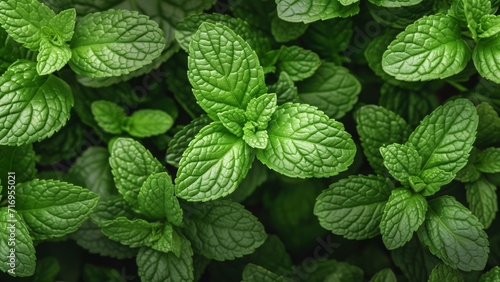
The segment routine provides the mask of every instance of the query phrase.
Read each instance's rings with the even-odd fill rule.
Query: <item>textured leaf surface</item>
[[[81,154],[70,169],[70,173],[78,178],[84,185],[84,187],[96,193],[102,197],[106,197],[117,193],[113,181],[113,177],[109,163],[109,159],[110,155],[107,149],[102,147],[90,147]]]
[[[262,130],[267,128],[269,122],[272,116],[276,110],[277,98],[276,94],[265,94],[251,100],[248,105],[246,111],[246,117],[251,121],[255,122],[258,129]]]
[[[69,117],[71,108],[74,102],[70,87],[62,80],[52,75],[44,76],[38,76],[34,62],[24,61],[19,61],[11,66],[0,78],[0,124],[2,124],[2,128],[0,128],[0,144],[12,146],[36,142],[51,136],[55,132],[65,125]]]
[[[178,197],[191,201],[207,201],[225,196],[233,192],[245,177],[249,170],[254,157],[252,152],[243,140],[228,132],[221,123],[215,122],[203,128],[193,141],[189,145],[188,149],[183,154],[177,174],[176,183],[176,193]]]
[[[127,138],[118,138],[113,144],[111,149],[109,162],[112,170],[116,187],[130,206],[134,208],[138,208],[137,196],[143,183],[151,174],[164,171],[164,168],[160,162],[152,156],[152,155],[145,147],[135,140]]]
[[[499,17],[495,15],[484,15],[484,16],[480,18],[480,23],[479,32],[480,32],[478,36],[480,38],[486,38],[494,36],[500,32],[500,17]]]
[[[138,13],[125,10],[108,10],[108,11],[89,14],[80,19],[75,29],[74,38],[71,43],[72,57],[69,63],[71,67],[77,74],[92,77],[101,77],[118,76],[130,73],[150,63],[160,55],[165,46],[165,40],[163,32],[156,22],[152,21],[147,17]]]
[[[272,118],[268,128],[269,141],[266,148],[257,152],[258,159],[272,169],[287,176],[304,178],[313,177],[327,177],[335,175],[345,170],[353,161],[356,149],[349,133],[345,132],[342,124],[330,119],[322,112],[311,106],[304,104],[291,104],[287,103],[278,107]]]
[[[203,23],[192,37],[190,47],[188,63],[189,67],[188,76],[193,87],[193,91],[200,105],[213,119],[217,119],[217,113],[236,108],[245,109],[249,101],[254,97],[267,91],[264,81],[264,74],[256,54],[248,44],[231,29],[220,24]]]
[[[427,204],[426,200],[423,196],[405,188],[400,188],[393,191],[385,206],[380,225],[380,230],[384,244],[390,250],[398,248],[410,241],[414,233],[424,221],[427,208]]]
[[[361,91],[361,83],[350,73],[348,69],[338,66],[332,63],[324,62],[317,70],[313,76],[297,84],[300,101],[317,107],[330,117],[336,119],[342,118],[346,113],[350,111],[358,99],[358,96]]]
[[[163,111],[159,110],[146,109],[144,110],[139,110],[135,112],[129,117],[127,118],[122,127],[126,131],[132,136],[142,138],[149,137],[166,133],[174,124],[174,119],[170,115]]]
[[[479,118],[477,137],[476,144],[485,146],[493,144],[496,142],[500,141],[500,118],[494,108],[489,103],[483,102],[477,106],[477,110]]]
[[[422,169],[438,168],[446,172],[456,173],[465,166],[474,141],[478,124],[478,118],[476,110],[472,103],[468,100],[464,99],[457,99],[437,108],[431,114],[426,117],[410,136],[407,144],[412,145],[418,152],[422,158]]]
[[[112,134],[122,134],[122,122],[125,118],[126,114],[123,108],[112,102],[104,100],[99,100],[92,103],[91,110],[95,120],[99,126],[105,131]]]
[[[50,19],[56,15],[50,8],[36,0],[6,0],[0,2],[0,23],[10,36],[18,42],[23,44],[27,48],[34,51],[37,51],[43,35],[41,28],[49,23]]]
[[[350,4],[352,5],[345,6],[338,0],[276,0],[278,16],[282,19],[291,22],[301,22],[308,23],[320,20],[325,20],[338,17],[346,17],[354,15],[359,12],[359,8],[358,3]]]
[[[483,151],[479,153],[477,161],[475,165],[479,171],[486,173],[499,173],[500,171],[500,148],[488,148]]]
[[[485,229],[489,227],[495,218],[498,211],[498,202],[496,190],[496,186],[491,183],[484,178],[480,178],[480,179],[474,182],[465,184],[467,201],[469,204],[469,208],[473,214],[477,217]]]
[[[118,218],[105,222],[101,226],[102,232],[111,239],[131,247],[138,247],[151,245],[151,243],[158,240],[161,235],[161,231],[162,225],[157,223],[150,223],[141,219],[130,220],[124,217],[118,217]]]
[[[449,16],[441,14],[423,17],[407,27],[403,32],[399,34],[393,42],[388,46],[388,50],[384,53],[382,64],[384,71],[400,80],[411,81],[422,81],[443,78],[456,74],[464,69],[471,56],[471,51],[466,42],[462,38],[459,23],[454,19]]]
[[[396,249],[391,252],[393,261],[397,267],[401,269],[408,281],[415,282],[426,281],[434,267],[441,261],[430,253],[428,249],[418,240],[417,236],[414,236],[412,240],[400,248]]]
[[[254,216],[241,205],[230,201],[225,201],[221,200],[204,203],[196,203],[189,207],[190,216],[185,218],[185,223],[187,230],[186,235],[193,245],[193,249],[198,253],[202,254],[207,258],[221,261],[233,259],[248,254],[253,253],[256,248],[263,244],[267,236],[263,226],[255,216]]]
[[[60,46],[54,45],[50,42],[46,40],[42,40],[42,43],[40,47],[39,53],[37,57],[37,64],[36,68],[39,75],[47,75],[59,70],[67,64],[71,57],[71,51],[68,46],[64,44]]]
[[[273,16],[271,23],[271,32],[276,42],[281,43],[287,42],[298,38],[306,32],[308,25],[301,23],[294,23],[285,21],[281,19],[277,16]]]
[[[389,179],[386,179],[380,176],[366,176],[360,175],[351,177],[339,181],[331,185],[318,196],[314,209],[314,213],[319,219],[320,225],[338,235],[342,235],[346,238],[351,239],[365,239],[374,237],[380,233],[379,224],[383,213],[384,207],[391,194],[391,190],[393,186]]]
[[[481,276],[479,282],[494,282],[500,280],[500,267],[498,266],[496,266],[492,268],[492,269]]]
[[[409,135],[409,127],[405,121],[397,114],[382,107],[373,105],[368,105],[360,108],[355,114],[355,119],[357,123],[357,129],[365,155],[371,166],[377,173],[382,174],[385,172],[385,168],[383,164],[383,158],[379,151],[380,147],[390,144],[397,143],[404,143]]]
[[[429,249],[432,253],[441,259],[445,263],[453,268],[465,271],[478,270],[482,270],[485,266],[487,261],[489,250],[487,235],[483,230],[481,224],[475,216],[466,208],[450,196],[443,196],[428,202],[428,209],[425,222],[418,231],[419,238]]]
[[[432,271],[428,281],[431,282],[451,281],[456,282],[463,282],[464,280],[462,275],[459,270],[454,269],[446,265],[447,264],[440,263]]]
[[[90,215],[96,207],[98,200],[98,195],[88,190],[68,183],[55,180],[40,180],[36,179],[28,182],[18,184],[16,191],[16,208],[18,212],[24,220],[30,231],[30,235],[36,240],[41,240],[63,236],[76,230]]]
[[[286,72],[290,77],[294,81],[299,81],[307,78],[313,75],[318,68],[321,64],[319,56],[315,53],[297,46],[282,46],[279,52],[280,52],[279,57],[277,63],[277,67],[280,72]]]
[[[138,267],[138,273],[142,280],[154,282],[190,282],[194,281],[193,270],[193,252],[190,245],[190,242],[184,239],[181,244],[181,254],[179,258],[174,254],[172,252],[168,253],[159,252],[149,248],[141,248],[137,256],[136,260]]]
[[[0,270],[13,276],[22,277],[30,276],[34,275],[36,263],[35,250],[32,239],[29,234],[29,231],[21,216],[14,210],[3,207],[0,210],[0,219],[1,217],[0,226],[2,232],[0,232],[0,249],[1,261]],[[10,266],[11,260],[8,256],[12,256],[11,249],[15,249],[14,258],[14,267]],[[15,234],[14,241],[11,240],[11,234]],[[13,268],[13,273],[9,272]],[[16,245],[12,245],[13,241]]]
[[[384,161],[385,166],[393,177],[407,187],[409,184],[409,176],[418,176],[420,173],[420,169],[422,160],[418,153],[414,148],[399,144],[395,143],[382,148],[381,146],[380,151]]]
[[[473,52],[473,61],[476,68],[479,74],[483,77],[496,83],[500,83],[500,68],[498,63],[500,60],[500,53],[499,49],[500,43],[500,35],[496,34],[498,35],[488,38],[480,39],[477,44]]]
[[[35,177],[37,172],[36,167],[36,157],[32,145],[25,145],[21,146],[0,146],[0,183],[6,185],[8,182],[8,172],[15,172],[16,182],[20,183],[29,181]]]
[[[217,114],[218,117],[221,122],[227,130],[238,137],[242,137],[244,132],[243,131],[243,127],[245,126],[246,120],[245,111],[241,109],[231,109],[233,110],[228,110]]]
[[[422,2],[424,0],[369,0],[370,2],[380,6],[391,8],[401,7],[410,6],[416,5]]]

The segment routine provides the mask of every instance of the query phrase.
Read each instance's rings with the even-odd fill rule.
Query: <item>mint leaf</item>
[[[52,28],[52,29],[57,35],[57,37],[52,38],[54,41],[54,43],[61,43],[69,41],[73,38],[76,20],[76,9],[73,8],[62,11],[50,19],[48,26]]]
[[[20,146],[0,146],[0,183],[3,183],[5,186],[8,182],[8,172],[15,172],[16,182],[26,182],[35,178],[37,172],[35,160],[36,160],[35,152],[33,149],[32,145],[24,145]]]
[[[372,168],[379,174],[384,174],[385,170],[383,163],[383,159],[379,149],[383,146],[394,143],[401,143],[405,142],[409,133],[409,127],[405,121],[397,114],[382,107],[373,105],[365,105],[355,112],[354,117],[357,123],[357,130],[360,137],[362,147],[365,155]]]
[[[146,109],[144,110],[139,110],[133,113],[130,117],[126,118],[122,124],[122,129],[128,132],[131,136],[142,138],[149,137],[166,133],[174,124],[174,119],[170,115],[163,111],[150,109]]]
[[[37,64],[36,68],[39,75],[47,75],[59,70],[67,64],[71,57],[71,51],[69,47],[65,44],[60,46],[54,45],[49,41],[44,39],[41,42],[39,52],[37,58]]]
[[[327,59],[330,58],[338,62],[339,56],[338,54],[348,49],[353,33],[353,22],[351,18],[337,18],[329,20],[315,22],[309,25],[307,32],[303,36],[303,42],[312,50],[317,53],[323,58]],[[335,26],[336,32],[332,33],[330,27]]]
[[[138,273],[142,280],[154,282],[190,282],[194,280],[193,273],[193,252],[189,240],[183,239],[181,243],[181,251],[180,256],[176,256],[173,252],[167,253],[159,252],[149,248],[141,248],[137,256],[136,261],[138,268]]]
[[[0,210],[0,218],[3,218],[0,222],[0,243],[0,251],[1,259],[0,270],[16,277],[22,277],[31,276],[34,274],[36,264],[35,249],[27,227],[21,216],[13,209],[6,207],[2,207]],[[11,233],[15,235],[14,240],[13,241]],[[9,256],[14,258],[13,261]],[[15,253],[11,251],[15,249]]]
[[[243,131],[243,127],[244,127],[247,120],[246,118],[245,111],[241,109],[231,109],[233,110],[228,110],[217,114],[218,117],[221,122],[227,130],[238,137],[242,137],[244,133]]]
[[[380,224],[380,230],[384,244],[390,250],[398,248],[406,244],[413,236],[413,234],[425,220],[425,216],[427,209],[427,204],[426,200],[423,196],[405,188],[399,188],[392,191],[391,195],[384,208],[383,216],[382,216]]]
[[[96,207],[98,200],[98,195],[83,188],[68,183],[55,180],[40,180],[36,179],[31,181],[17,184],[16,193],[16,206],[17,212],[21,215],[29,229],[31,237],[35,240],[41,240],[58,237],[74,232],[90,215]]]
[[[358,3],[345,6],[342,4],[340,0],[276,0],[278,16],[282,19],[291,22],[299,22],[308,23],[320,20],[325,20],[338,17],[348,17],[357,14],[359,11],[359,7]]]
[[[454,179],[455,175],[453,172],[445,171],[436,167],[431,168],[423,170],[420,176],[422,180],[426,185],[422,194],[424,196],[429,196],[435,194],[443,186],[449,183]]]
[[[12,38],[30,50],[37,51],[43,37],[42,27],[48,25],[49,21],[56,15],[50,8],[36,0],[6,0],[0,2],[0,23],[2,26]]]
[[[440,263],[433,269],[430,276],[428,281],[431,282],[451,281],[462,282],[464,281],[463,277],[459,270],[454,269],[446,265],[447,264]]]
[[[278,275],[268,270],[263,267],[250,263],[244,268],[242,276],[242,282],[283,282],[288,281],[283,277]]]
[[[110,157],[109,161],[114,179],[116,187],[127,203],[132,207],[138,209],[138,201],[137,199],[140,189],[144,182],[151,174],[164,171],[164,168],[160,162],[152,156],[150,152],[138,142],[132,139],[126,138],[118,138],[111,147]]]
[[[478,122],[478,118],[475,107],[469,100],[463,99],[456,99],[445,104],[439,107],[426,117],[410,136],[407,143],[415,148],[422,158],[422,170],[437,168],[447,172],[455,174],[467,164],[467,160],[474,141]]]
[[[219,198],[227,195],[233,192],[245,177],[249,170],[254,157],[252,152],[243,140],[228,132],[221,123],[215,122],[203,128],[193,141],[189,145],[188,149],[184,153],[182,157],[176,179],[176,193],[178,197],[191,201],[206,201]]]
[[[77,74],[92,77],[104,77],[125,75],[150,63],[160,55],[165,46],[164,34],[156,22],[152,21],[146,16],[128,10],[108,10],[108,11],[89,14],[80,19],[75,29],[74,37],[71,43],[72,56],[69,62],[70,66]]]
[[[477,158],[475,165],[478,170],[484,173],[496,173],[500,172],[500,148],[488,148],[481,152],[480,152]]]
[[[220,24],[203,23],[191,39],[188,64],[189,68],[188,75],[193,88],[193,92],[199,104],[209,115],[213,119],[217,119],[217,113],[236,108],[245,109],[251,99],[267,91],[264,81],[264,72],[255,53],[245,41],[229,28]]]
[[[229,201],[219,200],[221,201],[212,201],[205,203],[197,203],[189,206],[190,216],[185,218],[186,235],[191,242],[194,250],[198,253],[203,254],[206,258],[213,259],[220,261],[233,259],[248,254],[253,253],[256,248],[263,244],[267,236],[263,226],[255,217],[240,204]]]
[[[400,248],[396,249],[391,252],[393,261],[397,267],[401,269],[408,281],[415,282],[426,281],[434,267],[441,261],[431,254],[427,248],[420,243],[420,242],[415,235],[409,242]]]
[[[298,38],[306,32],[308,25],[301,23],[293,23],[280,19],[277,15],[272,18],[271,25],[271,32],[274,38],[278,43],[282,43],[294,40]]]
[[[287,102],[298,102],[299,98],[298,96],[298,92],[297,88],[292,80],[287,73],[283,72],[279,73],[278,81],[274,84],[269,86],[269,92],[276,93],[277,97],[277,104],[279,105],[283,104]]]
[[[401,32],[389,46],[383,57],[382,66],[385,72],[393,76],[398,80],[413,81],[423,81],[448,77],[458,73],[464,69],[471,56],[470,48],[461,36],[460,24],[452,17],[442,14],[437,14],[421,18],[414,23],[406,27],[405,31]]]
[[[498,211],[498,202],[496,190],[496,186],[491,183],[487,180],[483,178],[481,178],[474,182],[465,184],[466,192],[466,199],[469,204],[469,208],[474,215],[478,218],[479,222],[483,225],[484,229],[488,229],[495,218]]]
[[[277,98],[276,94],[265,94],[251,100],[248,105],[245,112],[247,119],[254,122],[257,128],[263,130],[267,128],[272,116],[276,110]]]
[[[266,149],[257,151],[257,158],[270,168],[282,174],[292,177],[306,178],[313,177],[327,177],[335,175],[345,170],[352,163],[355,153],[355,146],[349,134],[344,129],[342,124],[330,119],[322,112],[311,106],[304,104],[285,104],[278,107],[271,120],[267,129],[269,140]]]
[[[324,62],[316,71],[313,76],[297,84],[300,101],[317,107],[331,118],[338,119],[342,118],[345,114],[351,110],[358,100],[358,96],[361,91],[361,84],[347,69],[332,63]]]
[[[137,215],[131,208],[127,203],[121,196],[117,195],[108,199],[101,199],[96,208],[94,212],[90,217],[92,222],[100,226],[119,217],[130,218],[135,218]]]
[[[338,235],[341,235],[349,239],[365,239],[374,237],[380,234],[379,226],[385,205],[390,196],[393,185],[389,179],[379,176],[368,175],[368,176],[359,175],[349,177],[332,184],[318,196],[314,209],[314,213],[319,219],[320,225]]]
[[[122,134],[122,121],[126,118],[126,114],[123,108],[112,102],[104,100],[99,100],[92,103],[91,110],[95,120],[99,126],[105,131],[112,134]]]
[[[481,224],[475,216],[466,208],[450,196],[442,196],[428,202],[428,208],[425,222],[419,229],[417,233],[419,238],[429,249],[432,253],[441,259],[445,263],[451,267],[465,271],[477,270],[481,270],[485,267],[487,260],[489,251],[487,235],[483,230]]]
[[[499,57],[498,46],[500,42],[500,36],[498,34],[489,38],[484,38],[479,40],[473,52],[473,61],[476,68],[479,74],[483,77],[496,83],[500,83],[500,77],[499,73],[500,69],[496,63],[500,59]]]
[[[498,281],[499,278],[500,280],[500,268],[499,266],[495,266],[489,271],[483,274],[480,278],[479,282],[491,282]]]
[[[479,38],[485,38],[492,37],[499,33],[500,31],[500,17],[493,15],[485,15],[480,18],[479,34],[478,35]]]
[[[90,147],[82,153],[71,167],[69,171],[72,176],[76,176],[80,180],[81,180],[85,187],[103,197],[105,197],[116,194],[116,190],[113,181],[113,177],[109,163],[110,154],[106,148],[98,147]]]
[[[169,143],[168,146],[166,158],[166,162],[178,168],[183,153],[187,149],[190,142],[192,141],[202,128],[209,124],[211,120],[205,115],[198,118],[193,119],[190,124],[184,126],[181,130],[177,132]]]
[[[290,77],[294,81],[300,81],[312,76],[321,64],[321,60],[317,54],[309,50],[307,50],[297,46],[282,46],[279,51],[279,55],[277,63],[277,68],[279,72],[286,72]]]
[[[420,170],[422,159],[418,153],[414,148],[399,144],[395,143],[382,148],[381,146],[380,151],[384,161],[385,166],[393,177],[404,185],[409,187],[409,176],[417,176],[420,174]]]
[[[2,115],[0,118],[0,122],[3,126],[0,130],[0,144],[12,146],[32,143],[49,137],[61,128],[66,123],[69,118],[71,108],[74,102],[70,87],[62,80],[52,75],[44,76],[38,76],[35,66],[35,63],[27,61],[19,61],[11,66],[0,78],[0,86],[3,90],[0,94],[0,111]]]
[[[249,122],[245,125],[244,130],[244,134],[243,139],[246,143],[249,146],[256,149],[265,149],[267,146],[269,139],[269,135],[268,137],[267,131],[264,130],[256,131],[255,127],[252,122]]]
[[[411,6],[416,5],[422,2],[424,0],[369,0],[370,2],[379,6],[381,6],[389,8],[395,8],[400,7]]]
[[[156,219],[161,219],[166,218],[168,222],[174,225],[181,226],[182,224],[182,211],[178,201],[174,194],[174,187],[172,183],[172,180],[166,172],[161,172],[149,176],[143,184],[138,196],[138,201],[141,212],[150,217]]]
[[[379,271],[374,275],[372,277],[370,280],[370,282],[397,282],[397,280],[396,276],[393,271],[389,268],[386,268]]]
[[[476,144],[486,146],[489,145],[494,144],[500,140],[500,118],[494,108],[489,103],[483,102],[477,106],[477,110],[479,118],[478,130],[477,135]]]

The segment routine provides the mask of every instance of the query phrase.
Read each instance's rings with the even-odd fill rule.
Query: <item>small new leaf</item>
[[[270,120],[272,116],[276,110],[277,98],[276,94],[265,94],[251,100],[248,105],[245,112],[247,119],[256,123],[256,128],[262,130],[266,129]]]
[[[241,109],[231,109],[233,110],[228,110],[221,113],[218,113],[217,115],[219,119],[226,129],[238,137],[242,137],[244,133],[243,131],[243,127],[244,127],[247,120],[245,113],[245,111]]]
[[[95,120],[99,126],[105,131],[112,134],[122,134],[122,121],[126,118],[126,114],[123,108],[112,102],[104,100],[99,100],[92,103],[91,110]]]
[[[174,124],[174,119],[170,115],[163,111],[150,109],[146,109],[144,110],[139,110],[133,113],[130,117],[126,118],[122,124],[122,129],[129,133],[131,135],[135,137],[143,138],[148,137],[159,135],[166,133]]]
[[[281,72],[286,72],[290,77],[294,81],[300,81],[312,76],[321,64],[321,60],[317,54],[309,50],[304,49],[300,47],[296,46],[286,47],[288,46],[282,46],[279,52],[279,57],[277,63],[278,70]]]
[[[393,177],[404,185],[408,187],[409,185],[409,176],[418,176],[420,173],[422,159],[418,153],[414,148],[399,144],[395,143],[385,147],[380,147],[380,152],[384,160],[384,164],[385,166]]]

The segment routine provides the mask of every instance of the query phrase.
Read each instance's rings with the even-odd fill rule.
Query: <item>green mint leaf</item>
[[[0,270],[14,277],[25,277],[34,275],[36,263],[35,249],[27,227],[22,218],[15,210],[7,207],[2,207],[0,210],[0,218],[3,218],[0,222],[0,227],[2,231],[0,233],[0,255],[2,256],[0,260]],[[12,240],[11,234],[15,235],[14,240]],[[13,248],[16,252],[11,252]]]
[[[166,157],[166,162],[178,168],[183,152],[187,149],[189,144],[195,137],[200,131],[200,130],[211,122],[210,118],[205,115],[199,117],[192,120],[191,123],[185,126],[179,131],[175,134],[171,141],[169,142]]]
[[[384,208],[383,216],[382,216],[380,224],[380,230],[384,244],[389,250],[393,250],[402,246],[412,239],[414,233],[424,221],[427,209],[427,204],[426,200],[423,196],[405,188],[399,188],[392,191],[391,195]]]
[[[277,15],[272,18],[271,25],[271,32],[276,42],[281,43],[289,42],[298,38],[306,32],[308,25],[301,23],[294,23],[282,20]]]
[[[479,282],[494,282],[499,280],[500,278],[500,268],[499,266],[495,266],[489,271],[483,274],[480,278]]]
[[[457,173],[455,179],[463,183],[473,182],[477,180],[481,177],[481,172],[479,172],[473,163],[473,162],[477,158],[473,157],[473,156],[472,152],[475,150],[473,150],[470,155],[469,160],[467,164],[463,169],[458,172]]]
[[[299,22],[308,23],[320,20],[325,20],[338,17],[348,17],[357,14],[359,11],[359,5],[356,3],[346,6],[341,4],[340,0],[276,0],[278,16],[285,21],[294,22]]]
[[[262,150],[266,148],[268,144],[269,138],[267,131],[263,130],[256,130],[255,125],[250,121],[251,122],[247,122],[243,130],[244,132],[243,140],[247,143],[246,144],[253,148],[258,149],[262,149]]]
[[[39,52],[37,58],[37,64],[36,68],[39,75],[47,75],[59,70],[67,64],[71,57],[71,51],[68,45],[64,44],[64,42],[61,46],[53,45],[49,40],[42,39],[40,46]]]
[[[144,182],[151,174],[164,171],[165,170],[162,164],[156,159],[152,155],[145,147],[135,140],[127,138],[119,138],[112,144],[109,161],[112,171],[116,187],[127,203],[132,207],[136,209],[139,208],[137,198],[141,187]]]
[[[143,184],[139,193],[138,198],[139,206],[142,213],[154,219],[159,219],[166,218],[169,223],[178,226],[182,226],[182,216],[183,214],[179,202],[174,194],[174,186],[170,177],[166,172],[161,172],[149,176]]]
[[[106,148],[98,147],[90,147],[82,153],[71,167],[69,173],[82,181],[82,184],[91,191],[98,194],[101,198],[116,194],[116,189],[114,185],[113,178],[109,161],[110,154]]]
[[[95,120],[99,126],[101,128],[105,131],[112,134],[122,134],[122,123],[126,116],[125,110],[123,108],[112,102],[104,100],[99,100],[92,103],[91,110]]]
[[[499,173],[500,171],[500,148],[488,148],[481,152],[480,152],[475,163],[476,168],[481,172],[486,173]]]
[[[382,66],[385,72],[393,76],[398,80],[413,81],[423,81],[448,77],[458,73],[463,70],[470,59],[471,55],[470,49],[466,42],[462,39],[460,27],[459,23],[452,17],[442,14],[438,14],[424,17],[418,20],[414,23],[406,27],[405,31],[401,32],[389,46],[383,57]]]
[[[191,242],[194,250],[198,253],[203,254],[206,258],[213,259],[220,261],[234,259],[254,252],[256,248],[263,244],[267,236],[263,226],[255,217],[240,204],[228,201],[221,200],[204,203],[197,203],[189,206],[190,216],[185,218],[186,235]]]
[[[91,253],[100,255],[119,259],[132,258],[137,255],[137,249],[133,249],[118,242],[112,240],[102,233],[101,228],[95,224],[90,221],[86,221],[80,226],[78,230],[70,235],[73,240],[80,246]]]
[[[269,140],[266,149],[257,151],[257,158],[270,168],[282,174],[292,177],[306,178],[313,177],[328,177],[336,175],[347,168],[353,161],[356,149],[349,133],[345,131],[342,124],[331,119],[316,108],[305,104],[291,104],[287,103],[278,107],[271,120],[267,129]]]
[[[117,195],[108,199],[103,199],[98,203],[97,207],[94,212],[90,218],[92,222],[100,226],[119,217],[131,218],[135,218],[137,215],[131,208],[127,203],[121,196]]]
[[[242,282],[283,282],[288,281],[283,277],[278,275],[264,268],[264,267],[250,263],[244,268],[242,276]]]
[[[467,25],[472,35],[472,38],[477,41],[478,39],[477,31],[479,27],[480,21],[482,17],[491,13],[491,0],[463,0],[463,4],[464,12]],[[455,3],[460,3],[461,1],[455,1]],[[453,11],[453,3],[451,9]]]
[[[408,187],[409,185],[409,176],[418,176],[420,173],[422,159],[418,153],[414,148],[399,144],[396,143],[380,148],[380,152],[384,160],[384,164],[385,166],[393,177],[404,185]]]
[[[252,151],[243,140],[228,132],[220,122],[214,122],[201,130],[193,141],[190,142],[188,149],[184,151],[180,164],[176,179],[176,192],[177,196],[189,201],[206,201],[216,199],[228,195],[234,191],[245,177],[250,169],[254,157]]]
[[[499,16],[491,15],[484,15],[484,16],[480,18],[479,34],[478,35],[479,38],[487,38],[492,37],[499,33],[500,31],[500,18]]]
[[[433,269],[430,275],[428,282],[436,282],[447,281],[462,282],[464,281],[463,277],[459,270],[454,269],[447,265],[443,263],[440,263]]]
[[[423,182],[426,184],[423,192],[422,193],[423,196],[430,196],[436,193],[443,186],[451,182],[455,177],[455,173],[443,170],[437,167],[432,168],[423,170],[420,176]]]
[[[147,17],[136,12],[124,10],[108,10],[108,11],[89,14],[78,21],[71,44],[72,56],[69,62],[70,66],[77,74],[92,77],[104,77],[125,75],[150,63],[160,55],[165,46],[164,32],[159,28],[157,23]]]
[[[14,40],[22,44],[27,48],[37,52],[43,37],[42,27],[48,25],[49,21],[56,15],[50,8],[36,0],[6,0],[1,2],[0,3],[0,24]]]
[[[193,253],[189,240],[183,239],[181,243],[181,251],[180,256],[176,256],[173,252],[167,253],[159,252],[145,247],[140,249],[136,259],[136,261],[138,268],[138,273],[143,281],[160,282],[190,282],[194,281],[193,270]]]
[[[7,186],[8,180],[8,172],[16,172],[15,178],[18,183],[26,182],[35,178],[37,172],[35,160],[36,160],[35,152],[33,149],[32,145],[24,145],[20,146],[0,146],[0,182]]]
[[[374,73],[385,81],[395,85],[403,84],[404,82],[397,80],[392,76],[385,72],[382,67],[382,61],[383,55],[389,45],[394,39],[401,30],[389,28],[385,30],[385,32],[373,38],[368,44],[364,52],[365,57],[368,63],[368,66],[372,69]]]
[[[76,21],[76,9],[73,8],[62,11],[53,17],[49,22],[48,26],[52,28],[56,32],[60,39],[60,43],[69,41],[73,38]]]
[[[350,73],[348,69],[338,66],[332,63],[324,62],[317,70],[313,76],[297,84],[299,95],[299,99],[302,103],[306,103],[317,107],[331,118],[338,119],[342,118],[345,114],[351,110],[358,100],[358,96],[361,91],[361,83]]]
[[[333,232],[334,234],[341,235],[349,239],[365,239],[374,237],[380,234],[379,226],[385,205],[390,196],[393,185],[390,180],[383,177],[370,175],[369,176],[357,175],[341,180],[331,185],[318,196],[314,209],[314,213],[319,219],[321,226]]]
[[[309,25],[307,32],[302,37],[302,41],[308,48],[317,53],[323,58],[330,58],[338,61],[339,57],[338,54],[344,51],[348,48],[352,38],[353,32],[353,22],[351,18],[337,18],[335,19],[315,22]],[[336,27],[336,32],[332,34],[331,29],[332,25]]]
[[[476,109],[472,103],[466,99],[456,99],[445,104],[439,107],[426,117],[410,136],[408,140],[407,144],[414,147],[422,158],[422,170],[434,168],[438,168],[446,172],[455,174],[466,165],[475,137],[478,124],[478,118]]]
[[[390,268],[386,268],[379,271],[374,275],[372,277],[369,282],[397,282],[397,280],[396,276],[393,271]]]
[[[247,120],[246,118],[245,111],[241,109],[231,109],[233,110],[228,110],[217,114],[218,117],[221,122],[227,130],[238,137],[242,137],[244,132],[243,131],[243,127],[244,127]]]
[[[391,252],[393,261],[398,268],[402,270],[408,281],[413,282],[427,281],[430,274],[433,269],[440,261],[439,259],[432,255],[426,247],[421,244],[416,235],[409,242],[400,248],[396,249]]]
[[[98,195],[88,190],[68,183],[55,180],[40,180],[36,179],[31,181],[17,184],[16,193],[16,206],[17,212],[21,215],[29,229],[33,239],[37,240],[41,240],[58,237],[74,232],[90,215],[96,207],[99,198]]]
[[[498,202],[496,190],[496,186],[483,178],[481,178],[474,182],[465,184],[466,192],[466,199],[469,204],[469,208],[474,215],[478,218],[479,222],[483,225],[484,229],[488,229],[495,218],[498,211]]]
[[[496,34],[498,35],[487,38],[483,38],[478,41],[476,46],[473,52],[473,61],[476,68],[479,74],[483,77],[496,83],[500,83],[500,68],[495,62],[500,59],[497,49],[500,42],[500,35]]]
[[[270,120],[272,116],[276,110],[277,98],[277,94],[265,94],[253,99],[249,102],[245,112],[247,119],[256,123],[256,128],[262,130],[266,129]]]
[[[380,152],[380,148],[383,146],[394,143],[404,143],[409,135],[409,127],[405,121],[397,114],[382,107],[373,105],[368,105],[360,108],[354,115],[357,125],[357,129],[365,155],[372,168],[379,174],[385,174],[385,168],[383,164],[383,158]]]
[[[496,110],[489,103],[483,102],[477,106],[477,110],[479,118],[478,130],[477,135],[476,144],[486,146],[494,144],[500,141],[500,118]]]
[[[370,2],[379,6],[381,6],[389,8],[396,8],[400,7],[411,6],[416,5],[422,2],[424,0],[369,0]]]
[[[295,85],[293,81],[287,73],[282,72],[279,74],[278,81],[274,84],[269,86],[269,92],[276,93],[277,99],[277,104],[279,105],[283,104],[287,102],[298,102],[299,100],[297,87]]]
[[[452,268],[459,269],[464,271],[481,270],[485,267],[487,260],[489,251],[487,235],[483,230],[481,224],[475,216],[466,208],[450,196],[442,196],[428,202],[428,208],[425,222],[419,229],[417,233],[420,240],[428,247],[431,252]]]
[[[256,54],[248,44],[231,29],[220,24],[203,23],[191,39],[188,64],[189,68],[188,75],[193,88],[193,92],[199,104],[209,115],[213,119],[217,119],[217,113],[236,108],[245,109],[249,101],[256,96],[268,92],[264,82],[264,73]]]
[[[279,52],[279,55],[277,63],[277,67],[279,72],[286,72],[290,77],[294,81],[300,81],[312,76],[316,71],[321,64],[321,60],[317,54],[309,50],[307,50],[297,46],[282,46]]]
[[[62,80],[52,75],[44,76],[38,76],[35,65],[35,63],[27,61],[19,61],[11,66],[0,78],[0,87],[5,90],[0,93],[0,111],[2,115],[0,118],[0,122],[3,126],[0,130],[0,144],[12,146],[32,143],[49,137],[65,125],[70,115],[70,110],[74,102],[70,87]]]
[[[149,137],[166,133],[174,124],[174,119],[167,113],[161,110],[146,109],[144,110],[139,110],[134,112],[130,117],[126,118],[122,124],[122,129],[129,133],[131,136],[142,138]]]

